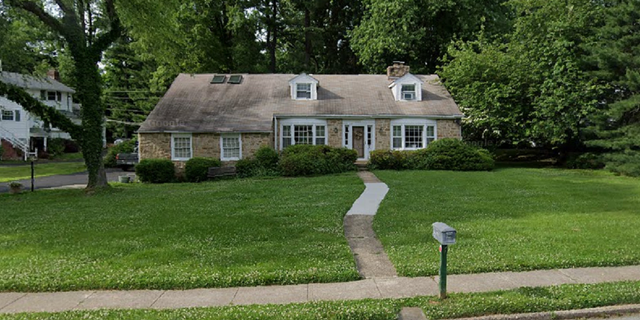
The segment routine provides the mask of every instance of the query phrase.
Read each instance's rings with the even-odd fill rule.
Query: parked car
[[[116,155],[116,163],[118,167],[123,169],[124,171],[128,171],[132,169],[139,161],[138,153],[138,149],[136,146],[133,153],[120,153]]]

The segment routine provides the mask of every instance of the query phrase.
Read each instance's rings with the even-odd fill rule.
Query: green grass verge
[[[48,162],[50,163],[35,164],[35,173],[36,177],[41,177],[57,175],[77,173],[86,171],[86,168],[83,162],[60,162],[62,163]],[[7,182],[19,180],[30,179],[31,177],[31,167],[27,163],[26,165],[14,166],[0,166],[0,182]]]
[[[614,283],[583,285],[566,285],[551,287],[527,288],[497,292],[465,294],[452,294],[444,302],[435,297],[421,297],[406,299],[367,300],[351,301],[317,302],[283,305],[260,305],[208,308],[196,308],[169,310],[121,310],[75,311],[55,313],[0,315],[1,320],[59,320],[126,319],[239,319],[346,319],[395,320],[402,307],[421,307],[429,319],[440,319],[479,316],[485,315],[552,311],[587,308],[621,304],[640,303],[640,282],[621,282]]]
[[[0,291],[58,291],[89,289],[163,289],[243,286],[347,281],[359,278],[352,255],[343,234],[342,218],[365,187],[354,173],[322,177],[230,180],[193,184],[168,184],[164,185],[118,184],[112,190],[88,196],[81,190],[54,190],[16,195],[0,194]]]
[[[404,276],[424,276],[437,274],[439,265],[438,244],[432,237],[432,222],[443,221],[458,230],[458,243],[449,247],[448,270],[452,273],[474,273],[494,271],[519,271],[539,269],[640,264],[640,180],[626,177],[617,177],[603,171],[584,171],[553,169],[512,169],[498,169],[492,172],[376,171],[375,175],[388,184],[390,191],[382,203],[374,222],[374,229],[399,273]]]

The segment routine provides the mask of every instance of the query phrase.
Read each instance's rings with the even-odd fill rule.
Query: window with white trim
[[[221,135],[221,160],[225,161],[236,160],[240,160],[242,152],[241,151],[242,146],[241,143],[241,139],[240,134],[236,134],[232,135]]]
[[[192,156],[192,134],[172,134],[172,160],[176,160],[180,161],[185,160],[189,160]]]
[[[311,94],[311,84],[309,83],[297,83],[296,86],[296,99],[311,99],[312,95]]]
[[[435,125],[406,124],[392,125],[392,149],[407,150],[411,150],[424,148],[431,142],[435,140]]]
[[[401,96],[402,100],[409,101],[417,100],[416,99],[416,85],[414,84],[403,84],[401,90]]]
[[[286,124],[282,126],[281,134],[282,138],[282,149],[283,149],[291,145],[301,144],[316,145],[325,145],[327,140],[326,133],[326,125],[322,124]]]
[[[11,110],[3,110],[2,113],[2,120],[5,121],[13,121],[14,119],[14,112]]]

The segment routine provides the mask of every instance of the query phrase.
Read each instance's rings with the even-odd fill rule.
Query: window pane
[[[175,137],[174,140],[174,154],[175,158],[191,158],[191,138],[189,137]]]
[[[398,149],[402,148],[402,138],[393,138],[393,149]]]
[[[344,128],[345,128],[344,142],[344,146],[348,146],[349,130],[349,126],[345,126]]]
[[[299,126],[298,125],[294,126],[294,138],[295,144],[312,144],[313,132],[313,126],[311,125],[303,125]]]
[[[284,149],[285,148],[291,145],[291,138],[287,137],[288,138],[283,138],[282,148]]]
[[[405,148],[423,148],[423,137],[422,135],[424,128],[423,126],[405,126]]]
[[[316,145],[324,145],[326,144],[325,139],[324,137],[320,138],[316,138]]]
[[[404,100],[414,100],[415,98],[415,85],[403,85],[402,88],[401,93],[403,101]]]
[[[393,126],[393,136],[396,137],[401,137],[402,135],[402,131],[401,126]]]
[[[56,99],[56,92],[54,91],[51,91],[47,92],[47,100],[51,101],[55,101]]]
[[[367,143],[368,145],[372,145],[372,136],[373,126],[368,126],[367,129]]]
[[[9,121],[13,121],[14,119],[14,115],[13,111],[6,111],[6,110],[2,112],[2,120]]]
[[[435,135],[435,130],[434,126],[429,126],[427,127],[427,131],[426,133],[427,137],[434,137]]]
[[[223,137],[222,139],[223,149],[223,153],[222,157],[225,158],[239,158],[240,156],[240,144],[239,137]]]
[[[316,137],[325,137],[325,126],[319,125],[317,125],[316,128]]]
[[[436,140],[433,138],[427,138],[427,144],[428,144],[432,142]]]
[[[311,84],[297,84],[296,92],[297,91],[296,97],[300,99],[310,99],[311,97]]]

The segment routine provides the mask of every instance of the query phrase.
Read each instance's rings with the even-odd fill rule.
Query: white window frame
[[[171,156],[173,161],[186,161],[192,158],[193,156],[193,137],[191,133],[174,133],[172,134],[171,135]],[[189,146],[190,156],[188,157],[176,157],[175,150],[175,138],[189,138]]]
[[[283,150],[284,142],[284,138],[283,134],[284,130],[284,127],[291,126],[291,136],[287,137],[292,142],[288,145],[295,145],[295,126],[312,126],[312,145],[316,145],[317,139],[323,137],[317,135],[317,126],[324,126],[324,145],[328,145],[328,131],[329,129],[326,121],[318,119],[285,119],[280,121],[279,134],[279,150]]]
[[[241,134],[222,134],[220,137],[220,153],[221,161],[236,161],[242,159],[242,139]],[[238,157],[225,157],[224,142],[224,138],[237,138],[238,140],[239,153]]]
[[[342,139],[344,148],[353,149],[353,127],[365,127],[364,135],[365,133],[365,144],[364,157],[358,160],[368,160],[370,156],[371,151],[375,151],[376,139],[376,131],[375,120],[351,120],[347,121],[343,121],[343,135]],[[371,138],[371,144],[368,144],[369,140],[369,135]]]
[[[0,120],[3,121],[15,121],[15,114],[13,110],[0,110]],[[5,116],[8,118],[10,115],[11,119],[6,119],[5,120]]]
[[[425,148],[429,145],[428,139],[433,139],[433,141],[437,140],[437,121],[429,119],[399,119],[395,120],[392,120],[390,124],[390,150],[416,150]],[[406,148],[406,135],[405,126],[422,126],[422,147],[418,148]],[[401,148],[394,148],[394,140],[397,136],[394,135],[394,127],[399,126],[401,127]],[[427,127],[433,127],[434,135],[432,136],[427,135]]]
[[[304,83],[296,83],[295,86],[296,100],[312,100],[313,98],[313,84],[311,83],[306,83],[302,82]],[[300,92],[308,92],[309,96],[308,98],[306,97],[301,97],[297,94]],[[308,90],[301,90],[300,91],[299,86],[302,85],[308,86]]]
[[[401,94],[401,100],[406,101],[416,101],[417,99],[416,88],[419,87],[415,84],[403,84],[402,83],[400,92]],[[406,91],[405,93],[404,87],[406,86],[414,86],[413,91]],[[411,99],[407,99],[405,98],[405,94],[409,94],[410,93],[412,97]]]

